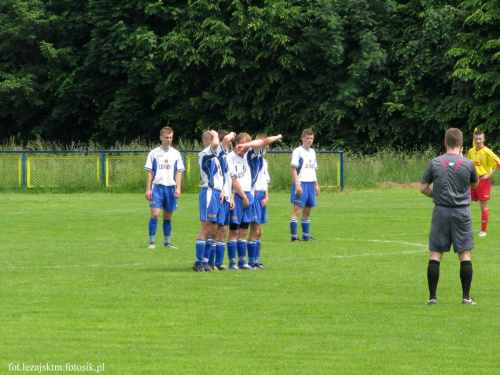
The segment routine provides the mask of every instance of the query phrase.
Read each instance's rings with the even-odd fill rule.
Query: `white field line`
[[[375,242],[376,243],[390,243],[399,244],[407,246],[419,247],[419,250],[406,250],[395,252],[372,253],[358,254],[336,255],[317,257],[300,257],[301,260],[308,259],[338,259],[364,257],[373,257],[388,256],[408,254],[421,253],[425,250],[428,250],[427,245],[402,241],[386,240],[355,239],[351,238],[336,238],[333,240],[344,241]],[[162,265],[164,263],[126,263],[122,264],[109,264],[105,265],[101,264],[77,265],[65,265],[43,266],[17,266],[10,264],[0,267],[0,269],[51,269],[92,268],[104,268],[127,267],[154,266]],[[270,257],[269,260],[287,260],[287,258],[276,258]]]

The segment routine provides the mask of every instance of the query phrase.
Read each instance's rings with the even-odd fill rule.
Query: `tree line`
[[[14,137],[22,141],[38,138],[45,140],[95,142],[107,145],[127,139],[157,139],[160,127],[171,126],[179,138],[198,139],[201,131],[211,128],[284,135],[285,142],[297,142],[302,128],[313,128],[317,142],[325,147],[371,152],[384,147],[411,149],[429,146],[441,146],[444,130],[451,126],[460,127],[468,138],[475,126],[485,131],[490,145],[500,141],[500,134],[495,134],[500,114],[500,0],[398,0],[15,0],[1,0],[0,8],[0,140]]]

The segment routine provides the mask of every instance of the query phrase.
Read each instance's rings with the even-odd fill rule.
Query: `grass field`
[[[13,373],[17,366],[48,364],[54,366],[103,365],[106,374],[497,374],[500,361],[500,277],[499,268],[500,230],[500,190],[494,188],[488,236],[477,240],[473,256],[474,274],[472,290],[477,306],[462,306],[458,259],[453,253],[444,256],[438,290],[438,306],[424,306],[428,297],[426,271],[428,258],[427,243],[433,201],[412,189],[386,188],[320,196],[312,217],[311,234],[320,240],[315,243],[289,243],[289,206],[287,193],[271,193],[269,213],[270,223],[265,225],[261,260],[269,269],[258,271],[195,273],[190,269],[194,259],[194,242],[198,229],[196,194],[182,195],[174,217],[172,241],[179,250],[147,249],[148,204],[141,194],[1,194],[0,210],[0,374]],[[478,204],[471,208],[475,231],[480,227]]]

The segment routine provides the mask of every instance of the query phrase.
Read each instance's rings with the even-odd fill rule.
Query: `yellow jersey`
[[[477,174],[479,177],[490,173],[493,170],[491,169],[500,167],[500,158],[493,153],[489,148],[484,146],[478,150],[475,148],[470,148],[467,154],[467,158],[473,161],[476,169]]]

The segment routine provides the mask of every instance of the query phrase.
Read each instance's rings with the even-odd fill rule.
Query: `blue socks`
[[[257,251],[257,243],[258,242],[249,240],[247,243],[248,257],[250,266],[256,263],[257,263],[257,259],[256,255]]]
[[[232,265],[236,265],[237,246],[237,242],[235,241],[227,241],[227,246],[228,256],[230,264],[230,266]]]
[[[291,237],[293,238],[297,238],[298,224],[298,220],[296,219],[290,219],[290,229]]]
[[[238,240],[237,243],[238,262],[238,266],[241,266],[247,263],[246,261],[247,249],[247,241],[245,240]]]
[[[154,243],[155,241],[155,237],[157,229],[158,220],[151,218],[150,217],[149,224],[149,239],[150,243]]]
[[[206,242],[205,240],[197,239],[196,240],[196,259],[195,264],[197,265],[201,265],[203,262],[205,258],[204,255],[205,254]]]
[[[164,240],[164,245],[168,245],[170,242],[171,231],[172,229],[171,220],[163,220],[163,224]]]
[[[164,245],[168,245],[170,242],[170,238],[172,229],[171,220],[163,220],[164,243]],[[155,237],[157,230],[158,224],[158,220],[156,219],[150,218],[149,223],[149,239],[150,243],[155,243]]]
[[[307,220],[301,220],[302,234],[302,238],[305,239],[309,239],[310,221],[310,219],[305,219]]]
[[[225,246],[225,242],[223,241],[217,241],[216,243],[215,262],[215,266],[219,267],[223,265],[224,260]]]

